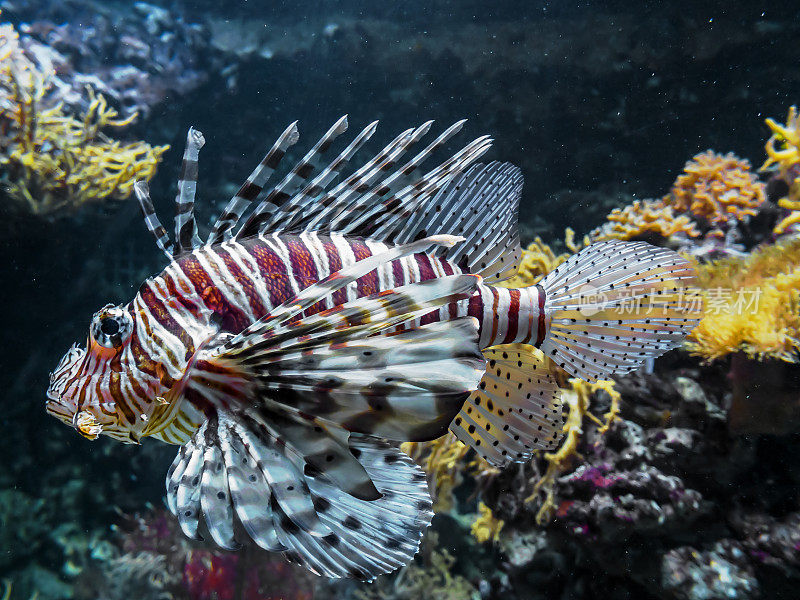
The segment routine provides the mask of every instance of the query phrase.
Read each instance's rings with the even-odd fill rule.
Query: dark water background
[[[227,198],[286,124],[299,118],[302,138],[308,144],[341,114],[349,113],[352,131],[377,118],[382,123],[374,145],[388,141],[401,130],[432,118],[441,128],[460,118],[470,119],[459,141],[489,132],[497,141],[487,158],[513,161],[523,168],[526,180],[520,218],[524,242],[539,234],[549,242],[561,238],[567,225],[583,233],[598,225],[609,210],[631,199],[663,196],[687,159],[707,148],[748,157],[756,166],[762,162],[766,115],[782,119],[789,105],[800,101],[800,4],[793,2],[513,2],[509,1],[385,2],[352,0],[331,2],[155,2],[202,31],[193,55],[206,80],[192,89],[170,92],[126,133],[128,137],[171,146],[151,187],[163,220],[169,220],[186,128],[191,124],[203,131],[207,142],[200,159],[200,208],[210,220],[209,204]],[[90,211],[51,222],[6,211],[0,230],[0,391],[2,415],[0,486],[45,501],[39,521],[47,531],[69,522],[78,524],[77,532],[106,531],[119,514],[162,503],[162,475],[172,458],[172,448],[154,447],[143,453],[106,440],[90,443],[44,414],[44,397],[48,374],[72,341],[83,341],[92,312],[108,302],[128,301],[143,277],[164,267],[131,203],[101,216]],[[17,24],[36,22],[80,24],[102,14],[112,21],[126,15],[137,19],[131,3],[65,2],[4,2],[2,19]],[[17,578],[33,562],[63,578],[64,550],[34,527],[28,549],[1,547],[0,578]]]

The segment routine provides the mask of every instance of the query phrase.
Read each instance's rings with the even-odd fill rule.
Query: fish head
[[[46,406],[47,412],[78,431],[83,436],[92,440],[102,434],[127,443],[137,443],[145,430],[156,403],[146,399],[159,397],[158,380],[144,372],[131,344],[135,334],[134,316],[129,306],[105,305],[91,320],[86,348],[73,344],[50,375]]]

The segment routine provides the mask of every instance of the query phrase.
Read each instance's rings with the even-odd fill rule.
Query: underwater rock
[[[49,526],[43,518],[45,511],[44,501],[40,499],[34,499],[20,491],[12,489],[0,490],[0,572],[6,571],[14,565],[23,564],[40,551],[42,543],[48,532]]]
[[[657,531],[659,535],[672,535],[691,527],[694,521],[709,514],[712,505],[696,490],[692,489],[677,475],[666,474],[653,464],[643,464],[644,459],[657,463],[666,458],[666,462],[674,462],[674,456],[691,454],[693,434],[690,430],[667,429],[647,434],[640,449],[632,448],[614,456],[606,449],[599,461],[584,465],[559,480],[558,496],[562,498],[557,515],[557,525],[573,536],[586,536],[608,542],[651,531]],[[621,431],[629,428],[638,429],[637,425],[621,420],[608,432],[609,444],[619,443],[630,437]]]
[[[82,112],[88,108],[85,91],[87,85],[107,97],[125,117],[137,113],[146,119],[154,107],[166,101],[186,96],[206,82],[221,66],[207,42],[209,36],[200,24],[186,20],[178,7],[165,8],[143,2],[136,2],[131,6],[121,5],[112,10],[105,10],[91,2],[69,2],[68,6],[25,0],[15,0],[4,5],[4,18],[10,17],[19,23],[25,47],[42,52],[42,48],[49,48],[56,53],[57,81],[50,99],[63,102],[71,112]]]
[[[720,540],[708,550],[702,551],[686,546],[669,551],[663,558],[662,567],[662,585],[669,598],[677,600],[728,600],[732,598],[748,600],[760,597],[759,585],[749,564],[745,553],[739,544],[731,540]]]
[[[747,552],[757,571],[774,581],[797,582],[800,578],[800,513],[794,512],[782,518],[778,518],[762,513],[749,514],[738,512],[731,516],[732,529],[743,539],[742,546]]]
[[[679,409],[690,422],[698,422],[705,418],[710,420],[708,426],[725,424],[726,412],[720,407],[709,400],[701,385],[695,380],[688,377],[678,376],[671,381],[683,402]],[[681,414],[671,416],[671,422],[679,421]]]

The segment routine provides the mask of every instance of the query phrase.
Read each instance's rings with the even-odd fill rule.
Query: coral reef
[[[532,528],[534,506],[522,501],[525,492],[534,488],[538,472],[536,465],[525,465],[523,473],[505,473],[482,491],[482,498],[506,524],[499,540],[509,560],[508,573],[512,589],[529,589],[550,584],[560,576],[548,572],[548,565],[570,576],[563,589],[580,596],[598,584],[592,580],[601,572],[605,586],[623,574],[640,586],[637,597],[680,598],[723,598],[756,591],[776,584],[764,566],[772,561],[792,579],[798,557],[792,525],[796,518],[750,513],[744,508],[771,472],[782,471],[782,465],[771,465],[752,471],[758,460],[757,445],[728,436],[725,411],[719,406],[727,388],[722,373],[704,372],[702,388],[697,381],[702,372],[674,366],[654,375],[636,374],[620,379],[615,387],[620,395],[620,414],[604,434],[593,420],[586,425],[578,447],[583,463],[571,472],[556,479],[554,494],[557,509],[548,522]],[[600,395],[592,400],[600,405],[609,402]],[[688,538],[700,545],[687,546]],[[626,547],[624,556],[614,551]],[[509,501],[509,490],[517,501]]]
[[[0,26],[0,165],[6,192],[24,211],[41,216],[53,216],[73,211],[84,205],[110,199],[123,199],[129,196],[134,182],[139,179],[150,180],[167,146],[154,147],[142,142],[123,144],[105,135],[102,130],[108,128],[125,128],[136,116],[118,120],[118,112],[109,106],[104,97],[88,90],[89,103],[85,112],[77,119],[66,113],[60,103],[48,108],[47,93],[51,87],[52,65],[37,59],[40,55],[28,55],[19,43],[19,36],[9,23]]]
[[[615,389],[613,381],[599,381],[591,383],[575,378],[569,380],[572,389],[562,389],[562,399],[567,408],[567,417],[564,427],[565,435],[563,443],[556,452],[543,455],[548,467],[535,485],[533,492],[525,501],[530,502],[536,500],[538,495],[543,494],[544,498],[536,515],[536,523],[545,524],[559,508],[555,500],[555,487],[557,478],[582,458],[577,450],[583,430],[586,417],[599,426],[598,435],[604,434],[616,418],[619,411],[620,393]],[[592,394],[601,390],[609,396],[608,409],[601,420],[589,411]]]
[[[7,12],[21,22],[20,31],[25,34],[24,48],[38,54],[47,53],[58,70],[47,97],[56,98],[72,113],[84,112],[89,108],[84,89],[88,86],[103,94],[126,118],[136,113],[147,118],[155,108],[169,99],[185,97],[205,83],[222,66],[207,44],[208,35],[202,26],[185,18],[177,6],[163,7],[153,3],[137,2],[112,10],[100,10],[86,2],[52,3],[22,0],[7,3]]]
[[[623,208],[616,208],[607,217],[607,223],[589,233],[591,240],[600,241],[615,239],[624,240],[641,240],[646,241],[659,240],[668,240],[674,236],[686,238],[695,238],[701,236],[696,224],[689,216],[683,214],[677,215],[674,207],[668,205],[662,200],[638,200]]]
[[[704,264],[696,264],[699,285],[707,313],[689,337],[688,347],[691,352],[706,359],[715,359],[739,351],[756,358],[775,358],[796,363],[800,349],[800,240],[794,239],[758,249],[745,258],[733,257]]]
[[[755,215],[765,199],[764,186],[750,170],[750,161],[740,159],[732,153],[723,155],[709,150],[697,155],[685,165],[683,174],[678,176],[669,194],[664,197],[664,202],[678,213],[689,213],[716,232],[727,230],[729,223],[743,220],[747,216]]]
[[[708,362],[733,355],[730,373],[726,364],[699,366],[684,351],[652,374],[642,372],[610,382],[589,383],[561,378],[567,416],[564,441],[558,450],[501,471],[475,460],[455,439],[444,438],[426,449],[414,448],[431,475],[432,486],[446,491],[451,513],[462,515],[477,543],[498,542],[508,560],[504,576],[487,584],[492,598],[553,585],[552,592],[585,597],[601,572],[603,582],[625,576],[629,593],[690,600],[764,597],[771,590],[788,590],[798,578],[796,533],[791,529],[797,514],[774,510],[753,513],[744,508],[756,493],[768,497],[760,487],[767,473],[752,476],[747,473],[758,460],[755,448],[736,436],[743,433],[786,435],[800,428],[800,400],[796,392],[800,304],[800,241],[788,238],[772,243],[766,235],[756,247],[748,220],[767,210],[763,186],[749,171],[749,164],[733,157],[704,153],[689,165],[670,196],[661,200],[639,201],[609,214],[609,222],[591,233],[589,239],[639,239],[680,248],[696,256],[699,292],[707,313],[685,348]],[[532,285],[582,247],[569,230],[562,254],[538,238],[523,252],[522,269],[509,286]],[[735,240],[747,230],[749,251]],[[748,481],[731,496],[729,485]],[[619,546],[627,549],[624,557],[614,555]],[[577,564],[577,573],[565,576]]]
[[[782,182],[786,188],[786,195],[778,199],[778,205],[789,212],[775,227],[774,232],[779,235],[795,230],[800,223],[800,117],[795,106],[791,106],[785,124],[781,125],[771,118],[766,118],[766,123],[773,133],[766,143],[765,148],[768,158],[761,167],[761,171],[773,172],[776,179]]]

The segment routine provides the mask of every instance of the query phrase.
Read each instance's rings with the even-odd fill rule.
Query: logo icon
[[[578,302],[579,306],[578,311],[584,317],[589,318],[595,315],[602,310],[606,309],[608,305],[609,299],[608,295],[591,284],[586,284],[578,288]]]

